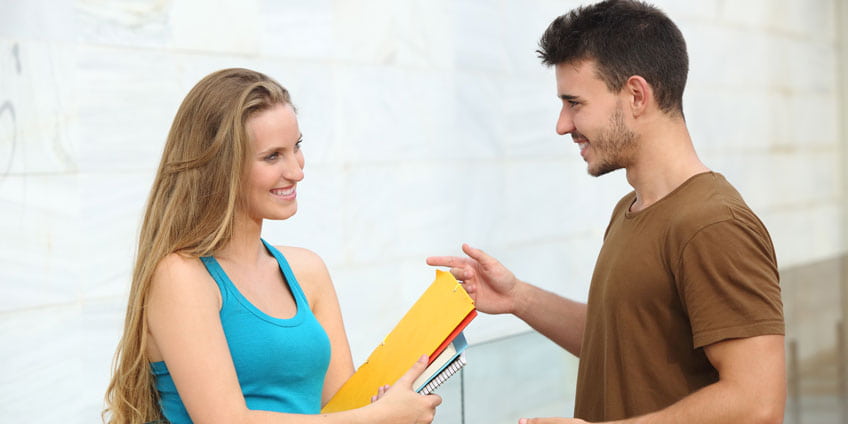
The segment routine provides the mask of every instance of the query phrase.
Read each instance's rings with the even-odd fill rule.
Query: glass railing
[[[538,333],[529,332],[484,342],[470,345],[465,353],[469,363],[461,372],[450,379],[436,391],[444,398],[438,410],[434,424],[468,424],[473,423],[502,424],[516,424],[521,417],[571,416],[573,411],[574,392],[577,370],[577,359]]]

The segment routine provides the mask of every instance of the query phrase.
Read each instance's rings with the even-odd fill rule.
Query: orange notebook
[[[368,358],[322,409],[322,413],[338,412],[368,405],[380,386],[394,384],[418,359],[423,354],[429,354],[431,362],[476,315],[473,301],[459,282],[448,272],[437,270],[435,280],[378,346],[372,352]]]

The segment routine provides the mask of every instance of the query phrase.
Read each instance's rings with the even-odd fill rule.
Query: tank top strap
[[[262,241],[266,248],[276,259],[291,290],[299,307],[303,305],[304,309],[308,311],[309,309],[308,303],[306,297],[293,273],[292,269],[282,253],[268,242],[262,239]]]
[[[215,258],[211,256],[201,257],[200,258],[202,262],[216,283],[222,296],[222,304],[227,302],[230,291],[235,287],[230,287],[232,283],[227,275]]]

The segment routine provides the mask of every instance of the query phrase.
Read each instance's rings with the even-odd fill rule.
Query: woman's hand
[[[379,386],[377,394],[372,396],[371,399],[371,403],[375,402],[383,397],[390,387],[389,385],[384,385],[380,387]]]
[[[420,376],[426,368],[429,358],[424,354],[392,387],[384,386],[378,389],[378,395],[372,398],[373,406],[382,408],[385,412],[385,419],[379,422],[409,424],[430,424],[434,418],[436,408],[442,401],[440,396],[434,394],[422,395],[413,390],[412,385],[416,378]]]

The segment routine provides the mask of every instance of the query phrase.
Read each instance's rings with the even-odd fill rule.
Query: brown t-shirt
[[[589,293],[587,319],[581,351],[574,416],[593,422],[637,416],[664,408],[697,390],[718,380],[718,374],[705,355],[703,347],[726,339],[785,333],[775,253],[768,231],[723,176],[716,173],[703,173],[691,178],[667,196],[642,211],[631,213],[629,208],[635,200],[635,192],[625,196],[614,209],[595,268]]]

